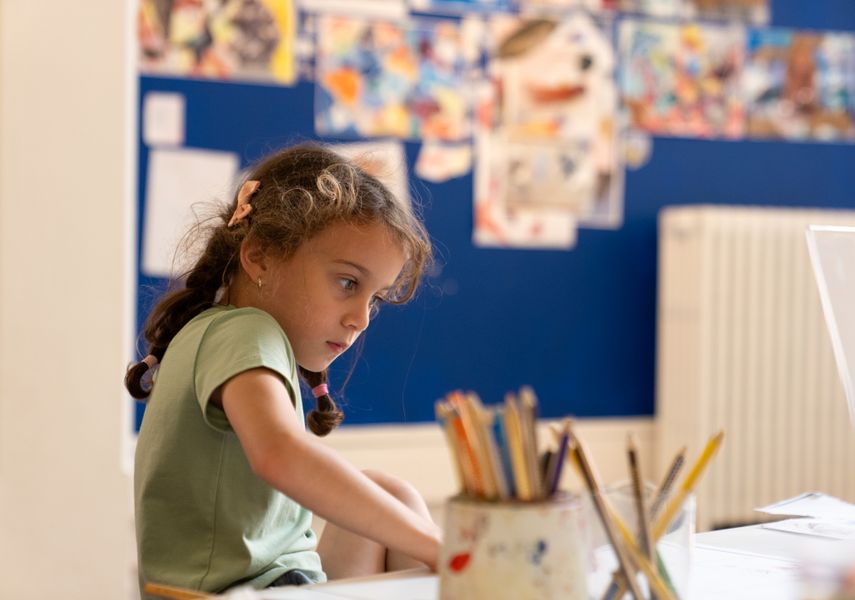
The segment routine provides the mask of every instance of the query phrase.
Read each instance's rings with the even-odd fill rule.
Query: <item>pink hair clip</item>
[[[325,382],[316,386],[311,390],[314,397],[318,398],[325,395],[328,395],[329,391],[328,390],[328,386]]]
[[[235,210],[227,225],[229,228],[240,223],[251,211],[252,207],[249,201],[252,196],[260,186],[260,181],[256,180],[247,180],[241,187],[238,196],[237,205]]]

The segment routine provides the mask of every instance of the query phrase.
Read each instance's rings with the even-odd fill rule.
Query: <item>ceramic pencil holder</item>
[[[559,495],[551,499],[538,502],[491,502],[458,496],[449,499],[446,505],[444,538],[439,567],[441,600],[469,600],[478,599],[503,600],[587,600],[585,553],[587,546],[583,524],[583,511],[580,499],[569,495]]]

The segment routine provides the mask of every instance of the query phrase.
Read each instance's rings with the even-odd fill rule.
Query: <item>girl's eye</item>
[[[348,278],[342,277],[337,280],[342,289],[346,291],[351,291],[355,290],[357,286],[357,282],[355,280]]]

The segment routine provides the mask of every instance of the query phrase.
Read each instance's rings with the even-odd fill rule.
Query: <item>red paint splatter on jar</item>
[[[467,566],[469,562],[471,557],[470,553],[469,552],[458,554],[452,557],[449,562],[449,567],[452,572],[460,572],[464,570]]]

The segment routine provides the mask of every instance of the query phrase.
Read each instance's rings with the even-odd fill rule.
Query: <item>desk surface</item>
[[[764,600],[796,600],[799,596],[799,559],[805,558],[806,553],[819,549],[823,552],[833,552],[840,543],[801,535],[765,529],[759,525],[697,534],[691,579],[691,598],[701,600],[739,599]],[[264,600],[434,600],[438,597],[438,577],[425,570],[414,570],[364,578],[338,581],[319,585],[263,591],[259,596]]]

